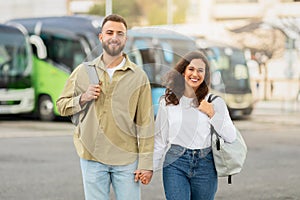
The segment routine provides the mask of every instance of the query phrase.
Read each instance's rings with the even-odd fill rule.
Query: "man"
[[[69,78],[61,95],[57,101],[57,107],[62,116],[70,116],[75,114],[79,115],[79,125],[75,127],[74,142],[80,160],[84,188],[85,200],[105,200],[110,198],[110,187],[112,184],[117,200],[140,200],[140,177],[143,177],[141,181],[143,184],[147,184],[151,181],[152,173],[153,152],[154,144],[154,121],[152,108],[151,91],[149,81],[144,71],[131,62],[127,56],[123,51],[127,38],[127,25],[125,20],[121,16],[113,14],[108,16],[103,20],[101,33],[99,35],[99,39],[102,44],[103,50],[103,54],[88,64],[88,67],[96,67],[94,72],[99,77],[99,84],[90,84],[89,79],[89,74],[87,68],[84,64],[79,65],[72,73]]]

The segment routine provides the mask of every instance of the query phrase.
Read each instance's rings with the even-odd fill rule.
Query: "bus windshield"
[[[17,77],[26,74],[26,72],[29,60],[29,53],[25,37],[21,32],[9,32],[5,31],[7,32],[0,32],[0,76],[3,77]]]
[[[208,56],[212,64],[212,88],[221,91],[228,93],[237,94],[243,93],[251,91],[250,86],[248,69],[246,65],[246,61],[244,56],[244,52],[242,50],[231,48],[225,47],[227,48],[212,48],[208,52]]]

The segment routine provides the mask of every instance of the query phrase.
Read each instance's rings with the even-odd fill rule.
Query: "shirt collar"
[[[127,54],[123,53],[124,56],[126,60],[125,64],[119,69],[125,71],[128,69],[133,70],[131,71],[135,71],[136,65],[130,61]],[[106,70],[105,64],[103,63],[102,58],[103,54],[101,54],[101,55],[92,61],[91,61],[89,65],[93,65],[100,68],[100,69],[105,70]]]

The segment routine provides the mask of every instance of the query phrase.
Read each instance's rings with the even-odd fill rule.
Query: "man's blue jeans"
[[[134,172],[137,168],[137,161],[131,164],[122,166],[118,166],[106,165],[98,162],[87,160],[81,158],[80,161],[82,173],[83,181],[84,188],[85,200],[110,200],[110,186],[112,185],[117,200],[140,200],[141,195],[139,182],[134,182]]]
[[[171,147],[166,154],[164,163],[163,174],[163,182],[166,198],[168,200],[213,200],[216,192],[217,191],[218,181],[217,173],[214,164],[211,148],[200,149],[198,150],[193,150],[187,149],[178,145],[171,145]]]

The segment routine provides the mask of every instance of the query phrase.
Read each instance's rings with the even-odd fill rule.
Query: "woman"
[[[213,125],[217,132],[223,137],[226,142],[233,142],[236,136],[234,127],[225,103],[222,98],[217,98],[211,103],[207,102],[210,80],[210,68],[208,60],[203,53],[196,51],[187,54],[177,63],[173,71],[169,72],[166,81],[166,91],[164,97],[161,101],[156,120],[155,150],[154,155],[154,168],[158,170],[163,160],[163,182],[166,198],[168,200],[213,200],[217,189],[218,181],[213,159],[211,148],[211,139],[210,126]]]

